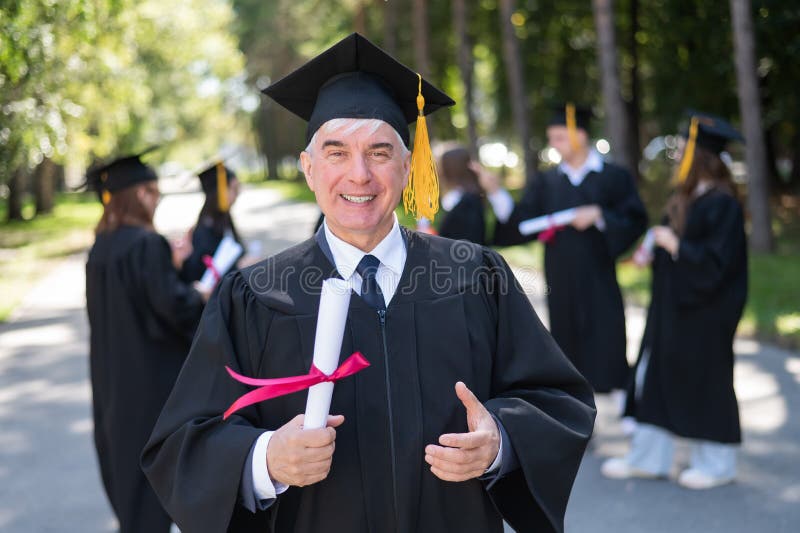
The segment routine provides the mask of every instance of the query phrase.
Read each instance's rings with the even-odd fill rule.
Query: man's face
[[[575,150],[570,143],[568,131],[567,127],[562,125],[547,126],[546,132],[548,144],[559,152],[563,159],[568,159],[574,154]],[[582,129],[578,128],[576,131],[578,143],[581,147],[585,147],[587,143],[587,133]]]
[[[393,223],[393,213],[400,200],[408,178],[410,155],[393,129],[387,123],[382,123],[374,132],[368,124],[350,133],[348,126],[330,132],[324,124],[318,131],[311,147],[311,153],[301,152],[301,163],[309,187],[313,192],[331,230],[340,238],[352,244],[368,242],[373,238],[383,238],[389,231]]]

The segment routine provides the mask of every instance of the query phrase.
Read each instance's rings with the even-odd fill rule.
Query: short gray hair
[[[317,136],[320,131],[324,130],[325,133],[339,132],[344,135],[350,135],[362,129],[368,129],[367,134],[371,135],[383,124],[388,124],[380,119],[340,118],[335,118],[324,123],[314,134],[304,151],[311,155],[313,146]],[[402,148],[401,153],[404,157],[409,151],[399,134],[394,128],[390,128],[396,137],[398,145]]]

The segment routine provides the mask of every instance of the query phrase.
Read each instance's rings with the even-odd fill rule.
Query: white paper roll
[[[220,276],[224,276],[232,266],[243,250],[242,246],[237,242],[230,235],[226,235],[221,241],[216,250],[213,257],[213,264]],[[216,280],[211,270],[207,268],[199,283],[200,290],[208,291],[212,290],[216,284]]]
[[[526,220],[519,224],[519,230],[522,235],[528,235],[546,230],[551,226],[563,226],[569,224],[575,219],[576,213],[576,209],[573,208],[564,210]]]
[[[335,371],[338,365],[351,293],[349,284],[342,279],[331,278],[323,282],[314,345],[313,364],[324,373],[329,375]],[[305,429],[315,429],[325,427],[330,407],[331,399],[334,387],[334,383],[321,383],[310,387],[308,394],[304,425]]]

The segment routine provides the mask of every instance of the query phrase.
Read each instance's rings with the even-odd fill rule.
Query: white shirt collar
[[[580,185],[587,175],[591,172],[601,172],[604,164],[603,160],[599,153],[595,150],[590,150],[582,166],[576,169],[563,162],[559,164],[559,170],[565,174],[573,185],[576,186]]]
[[[369,253],[379,259],[381,266],[385,266],[398,278],[402,273],[406,258],[407,252],[396,215],[393,215],[394,219],[392,228],[385,238]],[[358,264],[366,253],[334,235],[325,221],[323,225],[326,239],[331,251],[337,271],[346,280],[351,278]]]
[[[463,195],[463,189],[452,189],[443,195],[440,201],[441,207],[446,211],[451,211],[460,201]]]

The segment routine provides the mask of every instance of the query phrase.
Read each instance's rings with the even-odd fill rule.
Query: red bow
[[[371,365],[360,352],[356,352],[346,359],[332,374],[327,375],[312,364],[309,373],[305,375],[270,379],[256,379],[240,375],[227,366],[225,367],[232,378],[241,383],[248,385],[259,386],[259,388],[245,394],[237,399],[224,414],[223,419],[227,419],[232,414],[238,410],[256,403],[302,390],[323,382],[334,382],[358,372]]]
[[[550,223],[549,227],[540,233],[537,237],[538,241],[548,244],[552,242],[555,238],[558,231],[562,230],[566,226],[558,226],[553,223],[552,217],[548,217]]]
[[[214,265],[212,257],[208,255],[202,256],[202,260],[206,267],[212,272],[215,282],[219,282],[221,278],[220,274]]]

